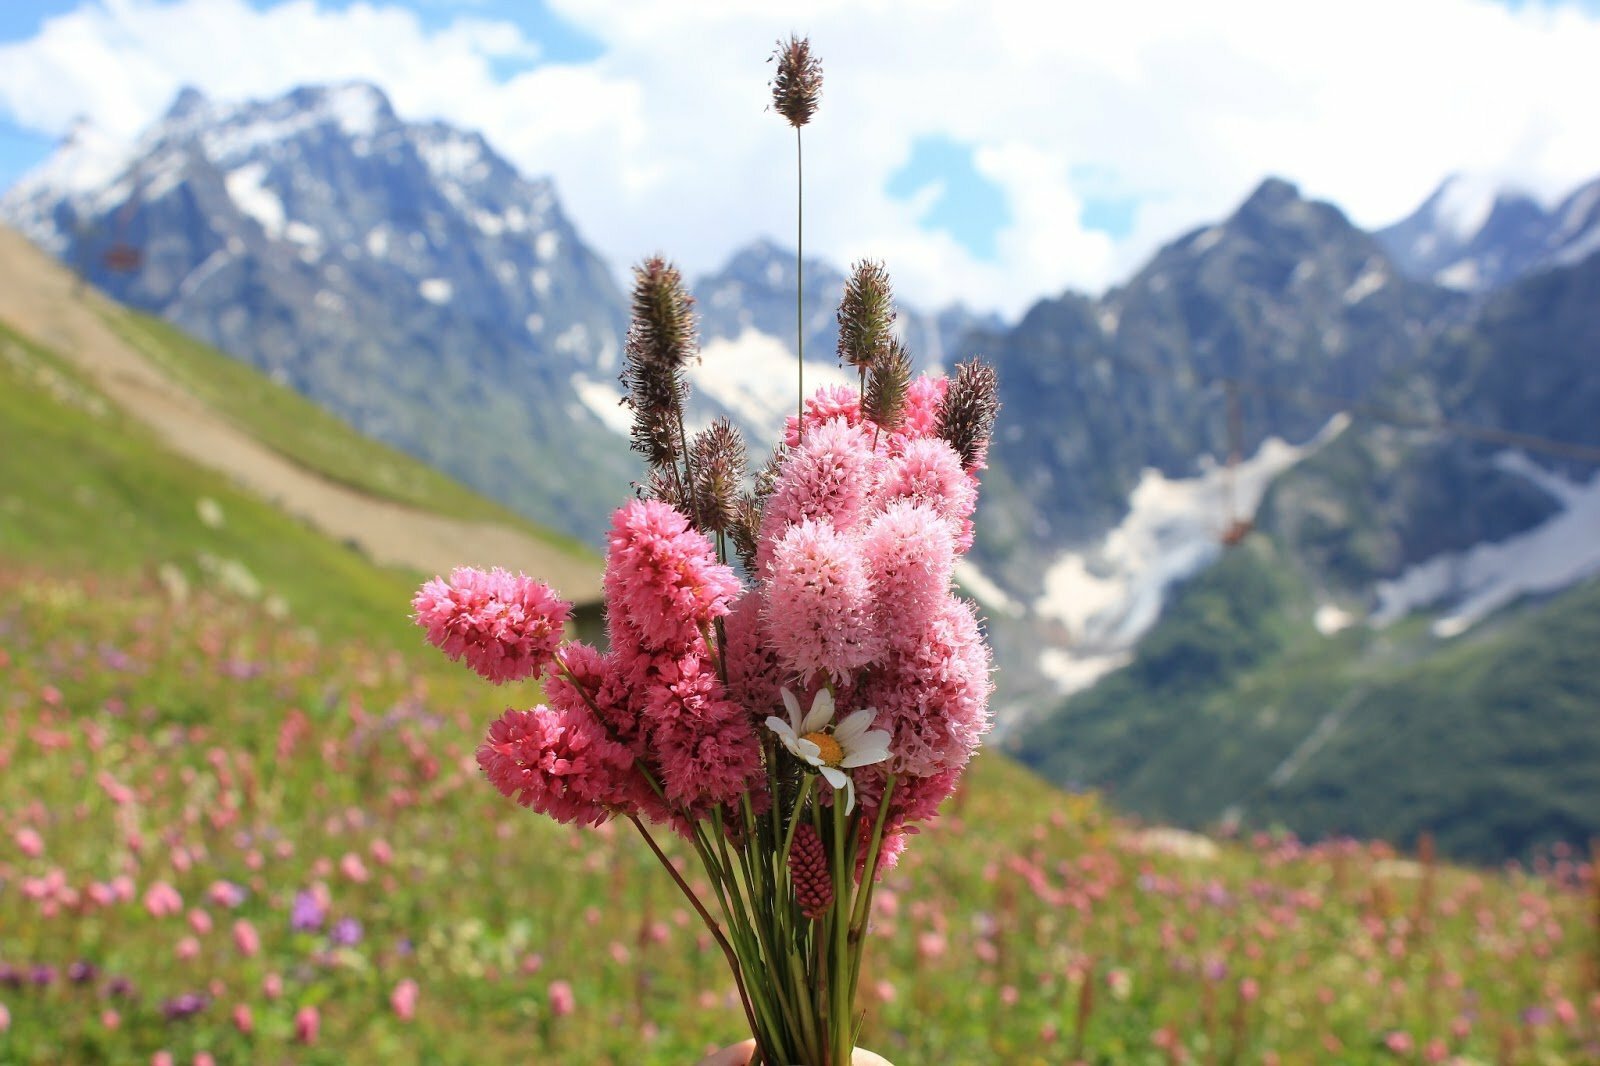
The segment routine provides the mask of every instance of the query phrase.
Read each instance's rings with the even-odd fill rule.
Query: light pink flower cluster
[[[863,416],[854,391],[826,388],[807,401],[803,421],[788,420],[788,448],[764,512],[758,553],[759,627],[744,617],[729,641],[741,692],[764,695],[782,684],[809,691],[824,682],[834,687],[842,710],[876,708],[875,727],[890,732],[890,760],[853,772],[869,827],[889,774],[895,775],[884,857],[897,855],[904,826],[930,817],[953,787],[989,725],[990,656],[972,606],[952,593],[956,557],[970,547],[981,455],[966,469],[954,448],[936,434],[946,380],[922,376],[912,382],[899,428],[882,431]],[[765,658],[744,640],[764,646]]]
[[[424,584],[412,601],[417,623],[428,630],[428,639],[454,660],[464,659],[469,667],[496,684],[528,678],[541,672],[555,654],[571,607],[542,582],[498,568],[486,572],[472,568],[455,568],[448,583],[436,578]]]

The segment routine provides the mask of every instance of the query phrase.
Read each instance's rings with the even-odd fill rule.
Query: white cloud
[[[822,109],[807,131],[807,248],[841,263],[868,254],[886,259],[903,295],[928,305],[960,297],[1013,312],[1068,285],[1096,289],[1121,278],[1165,238],[1228,212],[1263,175],[1280,174],[1343,206],[1359,224],[1379,225],[1406,213],[1451,169],[1490,172],[1554,195],[1600,172],[1591,111],[1600,89],[1600,21],[1571,7],[1526,6],[1517,12],[1487,0],[1356,0],[1315,7],[1269,0],[1112,4],[887,0],[753,5],[724,0],[555,0],[554,8],[607,46],[599,58],[580,65],[543,65],[498,82],[494,60],[532,56],[537,46],[514,26],[467,16],[436,32],[400,7],[360,2],[336,13],[299,0],[256,11],[242,0],[107,0],[50,21],[34,39],[0,47],[0,108],[30,128],[59,133],[78,112],[126,135],[157,114],[185,82],[220,98],[266,96],[304,82],[364,78],[382,84],[405,117],[441,117],[478,129],[528,173],[552,173],[576,224],[618,268],[660,249],[695,273],[716,268],[731,250],[760,234],[793,241],[792,134],[765,106],[771,43],[795,27],[811,34],[828,72]],[[980,263],[949,237],[918,226],[923,204],[892,199],[882,190],[919,136],[935,134],[973,145],[979,168],[1006,191],[1012,223],[998,238],[999,262]],[[1109,191],[1139,199],[1132,235],[1115,242],[1078,224],[1083,199]]]

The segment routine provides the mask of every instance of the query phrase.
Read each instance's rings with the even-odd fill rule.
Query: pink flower
[[[274,1001],[282,997],[283,991],[283,982],[281,976],[274,971],[264,976],[262,985],[263,993],[268,1000]]]
[[[349,880],[356,883],[365,883],[369,878],[369,873],[360,855],[353,852],[347,852],[340,859],[340,872]]]
[[[855,389],[844,385],[829,385],[822,388],[804,401],[804,429],[807,437],[817,428],[833,420],[841,420],[851,426],[860,426],[864,421],[861,411],[859,394]],[[788,448],[796,448],[801,442],[801,435],[798,431],[795,416],[789,416],[785,423],[784,443]]]
[[[246,1004],[241,1003],[235,1005],[232,1012],[232,1021],[234,1026],[240,1034],[248,1035],[253,1032],[253,1017],[250,1007]]]
[[[102,1011],[100,1018],[102,1027],[110,1031],[117,1030],[120,1026],[121,1020],[120,1013],[114,1009],[108,1009]]]
[[[453,570],[448,584],[437,577],[423,585],[413,600],[416,622],[428,630],[428,639],[454,660],[464,659],[469,667],[496,684],[535,676],[547,666],[557,650],[571,607],[544,583],[497,568],[487,572],[465,567]]]
[[[820,673],[837,680],[879,658],[883,648],[882,638],[871,622],[870,588],[857,541],[825,522],[806,520],[790,528],[775,545],[767,571],[767,598],[763,619],[781,663],[807,683]]]
[[[929,628],[948,597],[955,560],[952,529],[930,506],[905,500],[895,501],[873,519],[862,537],[861,550],[872,589],[874,622],[881,632],[921,633]]]
[[[824,521],[846,533],[863,520],[884,468],[884,459],[874,452],[871,431],[862,426],[852,426],[842,419],[834,419],[808,431],[804,443],[783,461],[774,491],[765,504],[756,557],[758,569],[765,570],[777,543],[792,526],[810,519]]]
[[[259,935],[252,923],[247,920],[241,919],[234,923],[232,934],[234,943],[239,952],[246,957],[253,957],[259,952],[261,944]]]
[[[670,802],[698,809],[731,800],[746,791],[760,772],[760,742],[746,709],[728,700],[711,661],[694,653],[676,657],[664,654],[634,661],[633,677],[648,737],[648,754],[660,771],[659,776]]]
[[[751,589],[741,596],[724,622],[724,651],[729,697],[758,717],[779,706],[783,672],[761,617],[763,600],[759,589]]]
[[[914,378],[909,388],[900,433],[906,440],[930,437],[937,434],[939,412],[948,388],[948,379],[942,376],[933,376],[924,374]]]
[[[23,826],[14,833],[14,842],[23,855],[29,858],[36,858],[43,854],[44,844],[41,835],[34,829],[28,826]]]
[[[201,948],[198,940],[190,935],[180,939],[175,948],[175,952],[178,958],[183,961],[190,961],[199,956]]]
[[[491,725],[487,740],[478,748],[477,761],[497,789],[521,804],[566,823],[598,824],[610,816],[612,807],[627,804],[633,767],[633,754],[609,738],[590,713],[541,706],[529,711],[509,709]]]
[[[742,590],[732,569],[716,560],[714,548],[704,534],[691,528],[687,517],[663,502],[635,500],[615,511],[609,538],[604,590],[615,643],[622,643],[615,627],[624,625],[645,649],[680,648],[698,637],[715,618],[728,614],[729,606]]]
[[[400,981],[392,991],[390,999],[391,1005],[399,1020],[409,1022],[414,1018],[419,992],[418,984],[409,977]]]
[[[192,1061],[192,1066],[216,1066],[215,1059],[209,1052],[203,1051],[199,1051],[195,1055]]]
[[[157,881],[148,888],[144,897],[144,906],[152,917],[161,918],[179,913],[183,908],[182,898],[172,886],[164,881]]]
[[[959,455],[948,443],[936,436],[908,442],[899,456],[889,461],[881,487],[881,496],[884,501],[904,500],[925,505],[950,522],[957,553],[964,553],[972,544],[973,530],[970,518],[976,507],[978,495],[976,483],[963,469]]]
[[[890,769],[899,774],[927,776],[964,766],[989,728],[988,699],[991,690],[989,650],[984,643],[972,605],[948,596],[926,630],[895,634],[888,657],[865,686],[861,700],[880,709],[878,724],[892,733]]]
[[[174,1066],[174,1058],[170,1051],[164,1050],[160,1050],[153,1055],[151,1061],[151,1066]]]
[[[548,997],[550,1008],[554,1016],[563,1017],[571,1015],[575,1009],[575,999],[573,991],[569,983],[563,980],[555,980],[548,987]]]
[[[1411,1035],[1404,1031],[1391,1031],[1385,1039],[1385,1045],[1390,1051],[1400,1055],[1409,1055],[1414,1047],[1414,1041]]]
[[[295,1037],[296,1042],[309,1045],[314,1044],[317,1040],[320,1029],[320,1015],[318,1009],[315,1005],[307,1005],[300,1008],[294,1017]]]

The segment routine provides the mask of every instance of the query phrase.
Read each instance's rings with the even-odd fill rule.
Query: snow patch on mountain
[[[708,398],[730,414],[764,448],[775,443],[787,416],[793,412],[796,401],[796,359],[784,341],[749,327],[732,339],[713,339],[701,349],[699,365],[691,367],[689,375],[692,391]],[[844,373],[835,364],[807,361],[805,368],[805,390],[808,395],[826,385],[855,385],[856,377]]]
[[[1451,608],[1432,624],[1433,635],[1445,639],[1456,636],[1523,595],[1552,593],[1600,572],[1600,472],[1585,482],[1572,481],[1540,468],[1518,452],[1505,452],[1496,458],[1496,464],[1539,485],[1562,503],[1562,510],[1537,527],[1497,543],[1481,543],[1465,551],[1442,554],[1412,566],[1392,580],[1380,583],[1375,591],[1379,603],[1370,620],[1374,627],[1385,627],[1418,610],[1445,604]]]
[[[597,380],[578,374],[571,378],[572,386],[584,408],[594,415],[608,429],[624,437],[630,436],[633,423],[632,409],[623,403],[623,394],[614,381]]]
[[[1168,478],[1155,469],[1146,469],[1132,494],[1128,515],[1097,544],[1084,550],[1064,552],[1045,573],[1042,593],[1032,606],[1039,618],[1062,625],[1069,645],[1046,650],[1040,657],[1041,670],[1065,693],[1076,692],[1126,662],[1132,648],[1158,620],[1169,588],[1212,564],[1222,553],[1221,537],[1228,509],[1227,469],[1206,456],[1201,458],[1202,474],[1191,478]],[[1271,481],[1342,432],[1349,420],[1342,414],[1331,420],[1312,440],[1298,447],[1272,437],[1233,470],[1233,500],[1237,515],[1253,515]]]
[[[1374,293],[1382,289],[1388,282],[1388,273],[1381,258],[1372,258],[1365,266],[1362,271],[1346,290],[1342,297],[1346,305],[1355,305]]]
[[[1504,191],[1500,182],[1485,175],[1458,174],[1447,180],[1435,200],[1432,215],[1436,226],[1462,243],[1466,243],[1480,231],[1494,209],[1496,201]]]
[[[962,558],[956,562],[954,574],[955,582],[984,607],[1008,617],[1019,618],[1026,614],[1025,606],[1010,596],[977,567],[970,559]]]
[[[267,171],[266,163],[253,162],[228,173],[223,181],[229,196],[240,210],[258,223],[269,238],[278,239],[284,232],[286,215],[282,202],[275,194],[263,187],[262,183]]]

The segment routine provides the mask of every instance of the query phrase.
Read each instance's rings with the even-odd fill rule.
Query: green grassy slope
[[[1522,609],[1453,641],[1437,641],[1418,618],[1378,632],[1359,625],[1327,638],[1310,625],[1315,603],[1304,581],[1272,540],[1258,535],[1181,589],[1130,665],[1016,736],[1012,747],[1054,781],[1106,788],[1120,807],[1160,820],[1203,826],[1237,813],[1252,825],[1283,825],[1308,836],[1344,833],[1411,844],[1428,831],[1450,855],[1483,861],[1523,855],[1559,839],[1580,845],[1600,828],[1600,679],[1591,658],[1600,641],[1600,582],[1578,586],[1537,609]]]
[[[402,452],[355,431],[336,416],[243,363],[227,357],[161,319],[134,311],[114,307],[107,315],[107,324],[182,386],[279,453],[320,474],[376,496],[443,513],[505,525],[579,554],[592,554],[575,539],[533,523]]]
[[[153,573],[163,568],[190,584],[228,584],[283,603],[292,616],[340,635],[383,633],[399,638],[404,631],[404,610],[417,575],[377,568],[355,551],[333,541],[218,475],[177,457],[161,445],[147,429],[109,403],[64,361],[0,324],[0,555],[9,561],[97,573]],[[215,505],[221,524],[209,526],[201,515]]]

